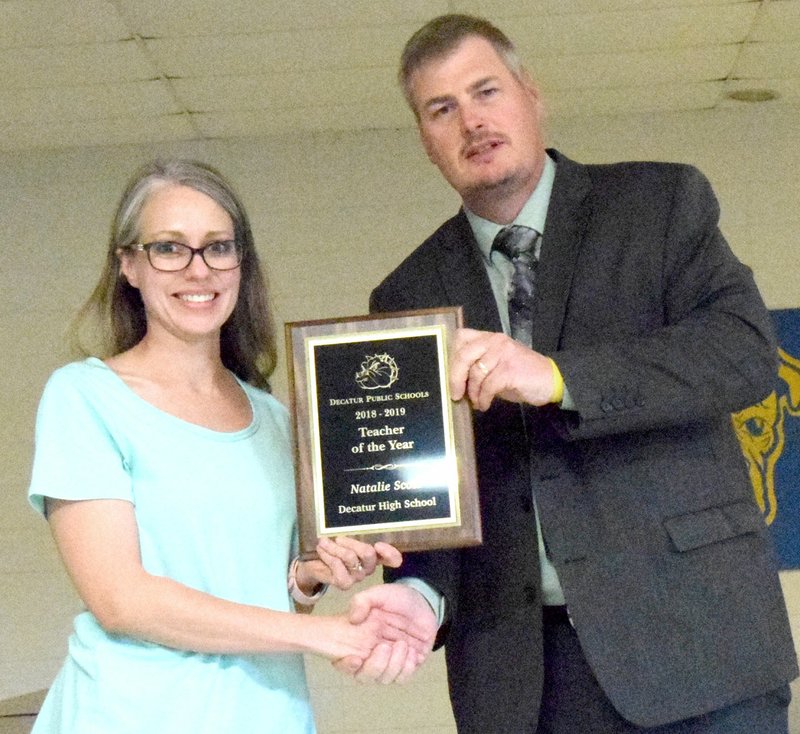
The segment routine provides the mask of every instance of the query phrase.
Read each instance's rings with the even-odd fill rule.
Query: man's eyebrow
[[[450,94],[446,94],[433,97],[425,101],[422,106],[423,109],[429,109],[434,106],[454,100],[454,95]],[[468,86],[467,90],[471,93],[475,92],[486,84],[496,82],[499,77],[493,76],[488,76],[479,79]]]
[[[493,83],[499,80],[497,76],[487,76],[469,85],[468,90],[471,92],[477,91],[480,88],[489,83]]]
[[[440,96],[433,97],[425,101],[422,105],[423,109],[428,109],[437,105],[450,101],[454,99],[454,95],[438,95]]]

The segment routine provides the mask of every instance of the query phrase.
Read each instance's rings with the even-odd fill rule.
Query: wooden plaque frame
[[[347,535],[372,544],[381,539],[405,551],[479,545],[482,539],[471,411],[467,400],[451,401],[448,383],[448,341],[462,321],[461,309],[457,307],[289,323],[285,327],[295,458],[300,551],[303,558],[314,557],[317,537]]]

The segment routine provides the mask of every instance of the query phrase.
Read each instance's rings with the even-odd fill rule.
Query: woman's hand
[[[347,614],[333,616],[315,615],[303,618],[308,621],[306,643],[309,651],[322,656],[333,662],[343,658],[352,661],[357,661],[361,663],[372,655],[374,648],[384,641],[383,633],[387,631],[388,626],[376,615],[354,625],[349,619]]]
[[[393,546],[384,542],[378,542],[373,545],[347,537],[327,538],[319,538],[316,548],[318,559],[299,562],[295,581],[304,593],[311,593],[318,584],[330,584],[342,590],[347,590],[373,573],[378,566],[400,567],[403,555]]]

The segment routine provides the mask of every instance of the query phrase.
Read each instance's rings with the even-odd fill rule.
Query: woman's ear
[[[119,261],[120,277],[124,277],[131,286],[135,288],[139,288],[136,275],[136,270],[134,266],[133,255],[129,252],[119,249],[118,249],[116,254]]]

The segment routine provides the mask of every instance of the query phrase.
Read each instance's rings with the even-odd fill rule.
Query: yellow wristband
[[[564,392],[564,381],[560,371],[554,360],[548,357],[549,360],[552,367],[553,379],[553,391],[549,402],[554,403],[562,403]]]

